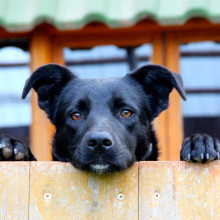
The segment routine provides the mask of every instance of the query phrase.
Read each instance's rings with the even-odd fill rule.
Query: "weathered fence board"
[[[197,164],[181,162],[144,162],[136,163],[128,170],[118,173],[99,175],[80,171],[72,167],[69,163],[53,162],[4,162],[0,163],[0,219],[20,219],[54,219],[80,219],[111,219],[115,220],[120,219],[156,219],[160,220],[205,219],[220,219],[220,161],[207,164]]]
[[[105,175],[96,175],[89,173],[80,171],[74,168],[69,163],[39,162],[34,162],[31,164],[30,175],[30,219],[51,219],[55,220],[68,219],[86,220],[93,219],[138,219],[138,163],[125,172]]]
[[[29,172],[30,162],[21,162],[17,163],[11,162],[1,162],[0,165],[0,220],[24,220],[28,219],[29,193]]]
[[[169,219],[176,220],[180,220],[184,219],[189,220],[195,220],[204,219],[202,220],[220,219],[220,162],[214,162],[207,164],[196,164],[181,162],[151,162],[150,164],[145,162],[139,162],[139,213],[140,219],[152,219],[165,220]]]

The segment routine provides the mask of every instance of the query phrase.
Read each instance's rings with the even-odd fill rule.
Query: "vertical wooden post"
[[[177,92],[176,90],[173,90],[169,97],[170,103],[169,107],[167,111],[167,123],[168,129],[166,130],[168,137],[168,160],[172,160],[175,161],[180,159],[180,150],[183,139],[183,123],[181,105],[181,100],[180,96]],[[175,36],[175,35],[171,34],[167,34],[166,36],[165,53],[165,66],[175,73],[179,73],[179,62],[180,58],[179,47],[179,42]]]
[[[164,161],[162,160],[167,160],[169,159],[168,150],[169,152],[168,146],[169,148],[168,144],[167,127],[167,111],[163,111],[158,118],[156,118],[155,122],[155,126],[157,135],[159,142],[159,146],[161,154],[160,155],[159,160]],[[158,35],[154,37],[153,42],[153,62],[154,64],[165,65],[165,60],[164,41],[164,37],[162,34],[158,34]]]
[[[63,55],[63,46],[64,45],[60,44],[60,42],[56,40],[56,38],[52,40],[52,58],[53,62],[61,65],[65,65],[65,63]]]
[[[51,151],[51,138],[52,128],[50,123],[45,113],[38,107],[37,94],[34,92],[32,92],[31,100],[32,104],[32,115],[31,138],[31,149],[33,153],[39,161],[40,160],[45,161],[52,160]],[[52,62],[52,45],[51,38],[47,30],[38,28],[34,31],[31,36],[30,42],[31,64],[31,71],[33,71],[40,66]]]

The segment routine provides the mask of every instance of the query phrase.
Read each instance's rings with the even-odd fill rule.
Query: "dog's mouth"
[[[109,173],[118,172],[126,169],[132,165],[133,163],[131,160],[130,163],[125,165],[125,164],[123,165],[111,162],[98,161],[94,161],[89,163],[84,164],[80,164],[80,167],[79,164],[72,163],[73,165],[74,166],[80,169],[91,172],[99,174]]]
[[[102,154],[98,154],[90,151],[82,152],[78,150],[73,154],[72,155],[72,161],[70,161],[73,165],[74,166],[82,170],[83,170],[99,174],[110,173],[118,172],[126,169],[132,165],[135,160],[131,156],[130,154],[125,151],[121,153],[120,152],[116,152],[113,150]]]
[[[90,167],[92,171],[96,173],[101,173],[99,174],[104,173],[105,173],[109,171],[110,165],[111,164],[100,164],[96,163],[98,164],[90,164]]]

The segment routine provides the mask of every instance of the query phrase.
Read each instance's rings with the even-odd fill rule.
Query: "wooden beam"
[[[51,141],[52,139],[51,134],[52,130],[51,125],[45,113],[38,106],[37,94],[34,92],[32,92],[31,100],[32,106],[32,116],[31,137],[31,148],[33,153],[38,160],[43,160],[45,161],[52,160],[51,151]],[[32,34],[30,40],[31,65],[31,71],[33,71],[40,66],[52,62],[52,43],[51,38],[46,29],[36,29]]]
[[[158,26],[150,32],[145,24],[140,24],[127,28],[119,28],[115,29],[109,28],[104,25],[89,25],[84,28],[79,30],[59,32],[51,32],[56,39],[55,39],[58,44],[61,45],[72,48],[90,48],[99,45],[116,45],[122,47],[132,47],[139,46],[143,44],[151,42],[159,31]]]
[[[55,38],[53,38],[52,41],[52,58],[53,62],[61,65],[65,65],[65,63],[63,55],[64,45],[60,44],[59,40],[58,40]]]
[[[165,111],[163,111],[158,118],[156,118],[155,122],[154,122],[158,139],[159,148],[160,152],[159,160],[163,161],[164,160],[168,160],[169,158],[169,152],[168,154],[169,148],[168,150],[169,147],[167,131],[168,127],[167,122],[167,112]],[[153,43],[153,55],[152,60],[154,64],[162,65],[166,65],[164,63],[165,59],[164,42],[164,36],[161,34],[159,34],[155,36],[152,43]]]
[[[170,95],[169,100],[169,106],[166,112],[167,121],[166,122],[168,127],[167,128],[166,133],[167,131],[168,141],[167,145],[168,147],[168,155],[167,159],[170,160],[179,160],[180,158],[180,151],[183,139],[183,120],[182,115],[181,100],[180,96],[177,92],[176,90],[173,90]],[[179,73],[179,62],[180,58],[179,45],[180,47],[179,42],[175,37],[176,36],[168,33],[167,32],[165,46],[165,66],[175,73]]]

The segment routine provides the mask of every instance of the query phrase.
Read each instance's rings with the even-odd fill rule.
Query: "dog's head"
[[[151,139],[151,121],[167,108],[169,95],[173,88],[176,88],[180,95],[185,99],[182,80],[180,75],[173,73],[164,67],[157,65],[150,65],[144,66],[129,74],[122,78],[93,80],[95,79],[80,79],[64,67],[54,64],[48,64],[37,69],[26,82],[22,96],[24,99],[32,87],[38,93],[38,101],[40,108],[46,112],[51,122],[55,125],[56,129],[53,145],[53,153],[55,157],[62,161],[69,161],[76,167],[82,169],[100,173],[126,169],[137,160],[143,160],[152,159],[152,148],[157,146],[152,146]]]

